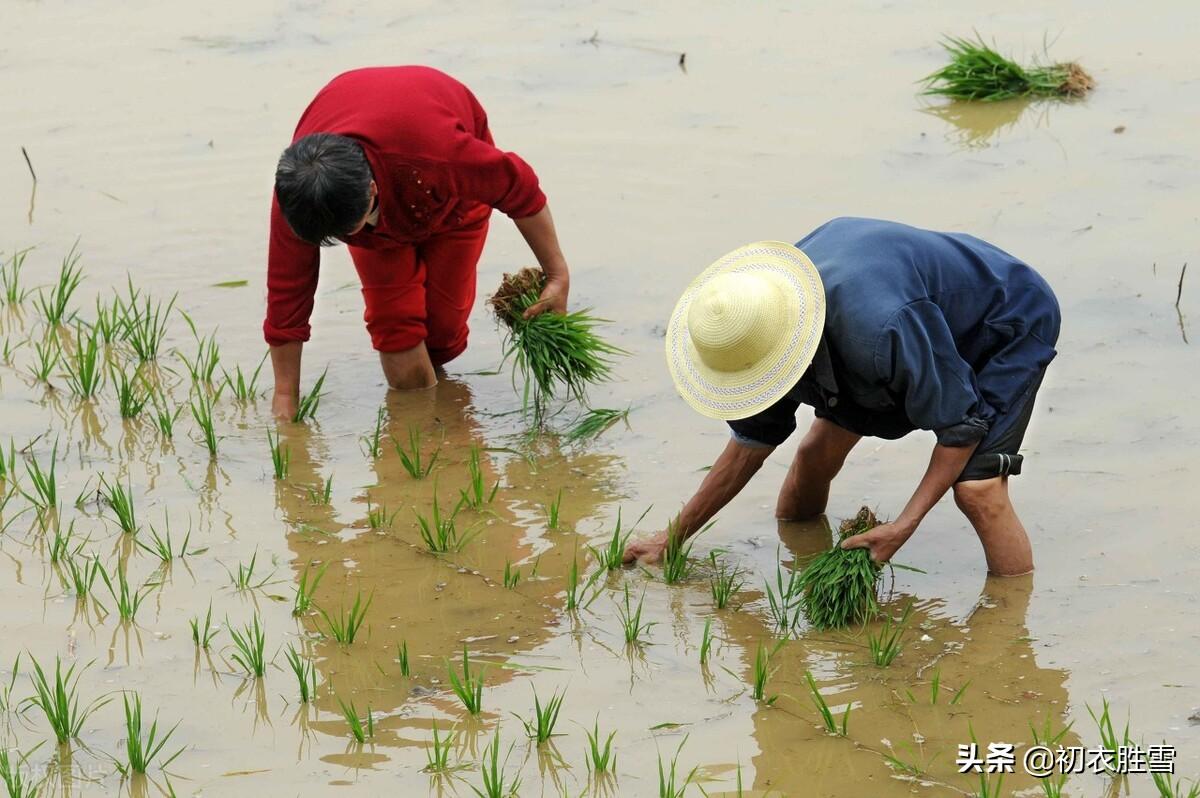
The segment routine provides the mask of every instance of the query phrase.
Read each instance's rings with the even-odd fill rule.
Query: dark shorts
[[[1031,419],[1037,393],[1045,373],[1044,367],[1024,393],[1010,413],[998,420],[994,427],[996,435],[989,434],[981,443],[956,481],[984,480],[996,477],[1017,475],[1021,473],[1023,458],[1018,452]]]

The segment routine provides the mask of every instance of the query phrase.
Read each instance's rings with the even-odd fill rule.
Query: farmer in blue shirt
[[[816,417],[799,446],[779,494],[776,515],[783,520],[811,519],[826,511],[830,483],[861,436],[896,439],[920,428],[937,436],[928,469],[897,519],[842,542],[845,548],[867,548],[875,561],[888,561],[949,489],[980,538],[991,573],[1017,576],[1034,568],[1029,538],[1010,501],[1007,482],[1022,470],[1021,444],[1046,367],[1053,358],[1061,320],[1057,301],[1045,280],[1026,264],[994,246],[969,235],[928,231],[886,221],[842,217],[826,223],[793,246],[764,241],[735,250],[704,271],[685,291],[670,320],[666,342],[669,370],[683,398],[702,415],[728,421],[732,437],[671,529],[685,537],[695,533],[742,489],[766,458],[795,431],[798,405],[812,405]],[[660,559],[668,532],[629,545],[625,561]]]

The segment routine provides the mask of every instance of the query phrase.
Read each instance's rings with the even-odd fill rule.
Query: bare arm
[[[513,221],[532,251],[547,279],[538,303],[531,306],[525,313],[526,318],[548,311],[566,313],[570,279],[568,266],[560,247],[554,222],[547,204],[537,214]]]
[[[749,447],[731,439],[708,472],[694,496],[686,503],[673,526],[685,539],[699,531],[721,509],[740,492],[767,459],[775,447]],[[637,560],[652,562],[659,560],[667,542],[667,533],[663,532],[647,540],[630,543],[624,555],[624,562],[631,563]]]
[[[879,526],[866,533],[848,538],[841,544],[843,548],[867,548],[875,562],[887,562],[913,534],[926,515],[954,484],[977,447],[977,442],[967,446],[952,447],[939,444],[935,445],[928,467],[916,490],[896,520]]]
[[[278,419],[290,421],[294,416],[298,406],[303,343],[297,341],[271,347],[270,352],[275,384],[272,405],[273,415]]]

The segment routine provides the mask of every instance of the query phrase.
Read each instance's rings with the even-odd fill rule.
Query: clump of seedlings
[[[301,396],[297,409],[292,419],[294,423],[301,423],[314,418],[322,397],[322,390],[327,374],[327,368],[316,381],[308,393]]]
[[[179,722],[160,736],[157,715],[151,723],[149,729],[143,729],[141,697],[136,693],[131,696],[123,693],[126,735],[126,758],[123,763],[118,762],[117,767],[123,776],[146,773],[157,758],[160,770],[167,768],[186,748],[181,748],[173,754],[163,757],[163,750],[178,727]]]
[[[768,611],[777,631],[786,634],[791,632],[798,624],[801,610],[799,601],[800,587],[799,574],[794,560],[785,581],[783,565],[778,561],[779,553],[777,548],[777,558],[775,585],[764,581],[764,590],[768,603]]]
[[[707,667],[708,659],[715,639],[712,630],[712,617],[706,618],[699,650],[699,656],[701,667]]]
[[[592,591],[591,596],[587,595],[588,590],[592,590],[605,570],[594,571],[591,576],[581,582],[578,559],[578,555],[574,556],[566,577],[566,598],[565,607],[568,612],[574,612],[580,609],[585,609],[601,595],[598,589]]]
[[[445,737],[441,737],[436,720],[432,724],[432,744],[426,751],[427,757],[427,764],[423,771],[429,773],[446,773],[450,771],[449,756],[457,743],[457,735],[452,732]]]
[[[86,334],[81,326],[76,327],[74,352],[65,361],[68,385],[73,393],[82,400],[94,397],[103,384],[103,370],[100,355],[101,344],[99,335],[94,329]]]
[[[610,732],[606,737],[602,737],[596,718],[593,730],[586,730],[588,743],[585,760],[589,772],[597,775],[610,773],[615,771],[617,758],[612,746],[617,731]]]
[[[17,305],[23,303],[32,289],[21,288],[20,274],[27,256],[31,248],[16,252],[0,266],[0,297],[7,305]]]
[[[679,532],[678,524],[674,521],[668,524],[667,535],[667,543],[663,553],[662,563],[663,579],[668,584],[676,584],[685,580],[692,571],[694,564],[690,557],[691,551],[697,536],[710,528],[711,524],[707,525],[691,536],[690,541],[685,543],[683,536]]]
[[[506,560],[505,567],[503,574],[503,583],[504,587],[511,590],[516,588],[521,578],[521,572],[519,568],[514,568],[510,560]]]
[[[498,479],[489,490],[482,469],[480,447],[472,444],[467,461],[469,480],[468,487],[460,490],[460,505],[476,510],[481,510],[491,504],[498,491],[500,483]]]
[[[41,710],[59,744],[66,744],[78,737],[83,725],[92,714],[108,703],[109,698],[100,698],[82,705],[78,685],[81,674],[76,672],[76,664],[72,664],[64,673],[60,659],[56,658],[53,682],[47,676],[39,662],[31,657],[33,668],[32,678],[35,694],[24,701],[27,707],[35,707]]]
[[[218,437],[215,432],[215,423],[213,413],[214,404],[219,398],[224,386],[220,386],[215,393],[211,393],[197,384],[193,390],[189,405],[194,420],[201,431],[202,439],[212,458],[216,458],[218,446]]]
[[[306,489],[309,503],[315,506],[328,506],[331,504],[332,486],[333,475],[331,474],[324,482],[321,489],[309,488]]]
[[[77,250],[77,241],[62,261],[58,278],[55,284],[47,288],[39,288],[35,301],[35,305],[48,324],[53,327],[68,321],[75,314],[68,314],[68,305],[83,279],[82,268],[79,264],[81,255]]]
[[[514,364],[513,381],[521,380],[524,407],[538,425],[544,421],[550,400],[561,392],[585,404],[588,387],[610,378],[614,357],[627,353],[600,338],[595,329],[604,321],[584,311],[575,311],[564,315],[552,312],[542,313],[528,319],[524,318],[525,311],[538,302],[546,277],[538,270],[526,268],[514,274],[505,274],[500,286],[488,303],[497,319],[507,327],[504,360],[512,359]]]
[[[151,391],[147,388],[139,367],[131,373],[123,368],[112,365],[110,369],[110,378],[115,384],[118,399],[119,411],[122,418],[129,419],[137,417],[151,400]]]
[[[848,718],[851,711],[851,706],[848,702],[840,724],[836,722],[832,712],[820,691],[810,671],[805,671],[805,677],[812,701],[820,716],[825,730],[830,734],[843,737],[847,735]]]
[[[468,651],[464,645],[463,652],[461,677],[452,664],[447,662],[448,677],[453,691],[470,715],[478,715],[481,710],[484,681],[482,673],[472,673]]]
[[[642,622],[642,618],[644,598],[644,591],[637,604],[636,608],[632,606],[630,596],[629,587],[625,584],[623,595],[623,604],[616,604],[618,615],[621,621],[624,638],[627,645],[634,645],[640,643],[644,635],[648,633],[655,622]]]
[[[909,603],[898,621],[887,615],[878,633],[868,633],[868,643],[872,658],[872,662],[879,667],[886,667],[890,665],[901,650],[901,640],[904,630],[913,610],[913,604]]]
[[[9,749],[0,749],[0,781],[4,784],[9,798],[37,798],[41,789],[38,782],[26,782],[25,777],[27,769],[26,760],[33,753],[33,749],[15,757],[10,756]]]
[[[214,628],[212,624],[212,605],[210,600],[206,614],[202,622],[198,615],[189,621],[193,641],[197,648],[207,650],[210,646],[211,641],[219,631],[219,628]]]
[[[290,643],[284,654],[290,668],[297,679],[300,699],[301,703],[308,703],[314,701],[316,696],[316,674],[315,667],[311,661],[303,657]]]
[[[1102,697],[1102,706],[1101,711],[1098,715],[1089,705],[1085,704],[1088,712],[1096,725],[1103,748],[1109,751],[1116,751],[1122,746],[1131,747],[1135,745],[1130,736],[1130,725],[1128,717],[1121,736],[1117,735],[1110,713],[1110,706],[1106,697]],[[1114,776],[1119,775],[1115,761],[1104,758],[1104,767]]]
[[[134,622],[138,611],[144,600],[157,585],[148,583],[137,589],[132,588],[127,578],[126,569],[120,566],[116,567],[116,581],[115,585],[106,568],[99,566],[99,575],[115,603],[118,615],[123,622],[130,623]]]
[[[62,348],[56,334],[51,331],[47,330],[40,341],[34,341],[34,359],[29,368],[29,373],[36,382],[47,383],[51,374],[57,366],[62,356]]]
[[[766,694],[766,686],[768,681],[777,669],[770,666],[770,660],[779,650],[783,646],[783,641],[779,641],[772,650],[768,651],[764,643],[760,642],[757,649],[754,667],[752,686],[752,697],[757,701],[763,702],[769,706],[774,704],[779,696]]]
[[[299,579],[293,604],[292,615],[298,617],[306,614],[313,605],[313,597],[318,586],[328,567],[328,563],[323,564],[315,573],[310,575],[311,561],[305,567]]]
[[[507,766],[508,755],[502,766],[499,759],[500,741],[500,731],[498,727],[496,732],[491,742],[485,750],[480,765],[482,788],[470,785],[475,794],[483,798],[509,798],[517,795],[520,788],[520,780],[519,776],[508,781],[504,771]],[[509,756],[512,749],[510,745]]]
[[[683,798],[688,786],[693,782],[698,771],[696,766],[681,779],[678,770],[678,758],[687,740],[686,736],[681,742],[669,763],[665,765],[660,753],[658,757],[658,790],[659,798]]]
[[[435,485],[431,514],[426,516],[414,510],[418,523],[420,536],[431,553],[444,553],[460,551],[483,530],[477,526],[463,531],[459,530],[456,521],[459,505],[448,515],[443,514],[437,497]]]
[[[1031,722],[1029,726],[1035,745],[1041,746],[1056,750],[1073,725],[1073,721],[1057,732],[1053,731],[1051,716],[1047,714],[1041,731]],[[1064,789],[1067,779],[1067,774],[1061,772],[1039,779],[1039,784],[1047,798],[1062,798]],[[1170,792],[1164,792],[1164,798],[1184,798],[1181,794],[1177,795]],[[1192,795],[1187,798],[1197,798],[1197,795]]]
[[[177,293],[165,305],[160,301],[153,303],[149,295],[142,298],[129,277],[127,283],[129,299],[127,303],[118,297],[116,303],[119,316],[119,328],[125,341],[143,363],[156,359],[167,332],[167,324],[177,298]]]
[[[374,721],[370,706],[368,705],[365,719],[359,715],[352,700],[348,706],[339,696],[338,701],[343,715],[347,722],[350,734],[357,743],[362,744],[369,738],[374,738]]]
[[[651,508],[648,507],[631,527],[624,529],[622,522],[621,508],[619,507],[615,526],[612,535],[603,547],[588,547],[600,568],[606,571],[614,571],[621,568],[624,552],[629,540],[638,524],[648,513]]]
[[[409,656],[409,652],[406,640],[402,640],[397,646],[397,661],[399,665],[401,676],[406,677],[411,676],[411,666]]]
[[[551,738],[560,712],[565,693],[555,692],[544,706],[534,687],[535,714],[532,721],[519,718],[524,726],[528,737],[540,745]]]
[[[348,611],[344,609],[341,614],[331,615],[322,608],[318,607],[318,612],[325,622],[327,634],[342,645],[349,645],[354,642],[365,620],[365,616],[373,600],[373,594],[363,603],[361,591],[356,594],[354,602]]]
[[[180,311],[192,332],[197,348],[196,354],[190,358],[182,352],[176,350],[176,354],[183,362],[189,374],[194,385],[202,384],[208,386],[213,384],[220,360],[220,348],[216,341],[216,330],[206,337],[201,337],[193,320],[185,313]]]
[[[946,36],[942,44],[950,58],[950,63],[923,79],[926,86],[923,94],[938,95],[961,101],[994,101],[1027,97],[1079,99],[1095,87],[1095,80],[1076,62],[1045,65],[1035,64],[1025,67],[1001,55],[977,34],[975,40]]]
[[[627,421],[630,412],[629,408],[622,410],[599,408],[590,408],[568,428],[565,437],[569,442],[576,443],[595,438],[612,426],[620,421]]]
[[[260,589],[268,583],[273,575],[273,571],[260,579],[256,570],[257,558],[257,551],[256,549],[248,563],[238,563],[236,571],[226,570],[234,589],[238,591],[248,591]]]
[[[403,469],[414,479],[423,479],[431,473],[440,453],[440,448],[434,451],[428,460],[424,460],[422,455],[421,434],[419,427],[411,424],[408,429],[408,442],[406,446],[392,436],[392,442]]]
[[[226,625],[232,638],[236,650],[230,655],[233,660],[246,671],[247,675],[256,678],[262,678],[265,672],[266,663],[265,652],[265,631],[256,612],[252,619],[251,623],[247,624],[241,629],[234,627],[226,619]]]
[[[362,442],[369,457],[373,460],[378,460],[382,453],[382,436],[385,414],[385,409],[381,406],[377,411],[375,426],[371,434],[362,438]]]
[[[547,528],[551,530],[556,530],[560,528],[561,518],[562,489],[560,488],[555,498],[550,504],[545,506],[545,512],[547,520]]]
[[[268,430],[267,436],[273,468],[274,477],[275,481],[285,480],[288,476],[290,464],[290,449],[279,441],[278,437]]]
[[[248,374],[244,373],[240,365],[236,365],[232,374],[222,369],[225,386],[229,388],[232,395],[235,400],[244,404],[255,401],[260,395],[258,384],[259,377],[267,356],[266,352],[253,372]]]
[[[812,559],[799,577],[800,604],[808,621],[814,628],[822,630],[843,628],[867,621],[878,612],[877,588],[882,566],[873,562],[866,549],[843,549],[839,544]],[[849,537],[869,531],[880,523],[869,508],[863,507],[855,517],[844,521],[839,529],[839,542]]]
[[[166,393],[160,390],[152,393],[150,398],[155,424],[164,440],[172,440],[174,433],[174,425],[184,408],[181,404],[172,410],[169,405],[169,401]]]
[[[111,483],[102,475],[100,481],[100,495],[112,512],[115,520],[124,534],[136,535],[140,528],[137,522],[134,500],[130,483],[123,485],[117,480]]]
[[[716,551],[710,553],[710,560],[714,569],[714,573],[710,579],[710,589],[714,604],[716,609],[723,609],[728,606],[731,599],[744,585],[740,569],[736,565],[730,568],[718,556]]]
[[[171,536],[169,518],[164,510],[164,532],[160,534],[157,527],[153,524],[149,524],[149,542],[144,540],[145,534],[135,537],[135,542],[138,547],[157,557],[164,563],[168,563],[175,559],[182,559],[189,556],[203,553],[208,548],[189,549],[191,531],[189,522],[189,530],[177,549],[174,545]]]

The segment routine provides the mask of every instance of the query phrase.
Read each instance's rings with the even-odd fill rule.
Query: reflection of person
[[[436,383],[435,367],[454,359],[465,349],[476,284],[476,271],[493,207],[512,217],[548,278],[539,301],[526,314],[566,310],[569,285],[568,267],[558,245],[555,227],[535,173],[519,156],[494,147],[485,112],[468,88],[439,71],[421,66],[360,69],[342,74],[322,89],[305,111],[277,167],[270,233],[267,312],[263,331],[271,350],[275,381],[274,413],[291,418],[298,400],[302,343],[308,339],[319,266],[319,245],[346,242],[362,283],[366,325],[390,386],[397,389],[428,388]]]
[[[928,468],[897,520],[846,540],[842,546],[868,548],[875,561],[889,560],[948,489],[977,532],[992,573],[1011,576],[1032,570],[1032,553],[1026,533],[1009,500],[1007,479],[1021,471],[1020,446],[1044,372],[1053,357],[1061,319],[1051,288],[1032,268],[992,245],[969,235],[926,231],[891,222],[849,218],[830,221],[797,243],[760,242],[734,251],[704,271],[686,290],[671,318],[667,336],[668,365],[682,397],[703,415],[728,421],[733,437],[677,520],[677,534],[692,535],[741,490],[766,459],[794,431],[799,404],[813,405],[816,418],[799,446],[778,497],[777,517],[789,519],[810,518],[825,511],[830,483],[861,436],[896,439],[916,429],[933,430],[937,439]],[[658,559],[666,544],[666,533],[628,547],[625,559]]]

